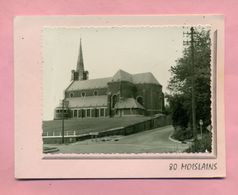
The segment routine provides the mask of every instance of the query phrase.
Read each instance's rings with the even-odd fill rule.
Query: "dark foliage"
[[[182,132],[176,132],[177,136],[176,137],[180,140],[184,139],[184,137],[190,137],[191,133],[186,130],[190,127],[192,123],[191,119],[192,113],[192,103],[191,99],[192,77],[194,77],[194,84],[196,111],[196,121],[198,127],[198,122],[201,118],[204,124],[203,127],[205,127],[211,124],[211,85],[211,71],[210,67],[211,55],[211,50],[210,31],[208,30],[195,28],[194,43],[194,75],[191,70],[192,70],[191,65],[192,64],[191,45],[189,45],[185,48],[183,53],[183,57],[177,60],[175,65],[171,67],[171,77],[168,88],[170,90],[170,94],[167,96],[170,106],[174,128]],[[184,135],[187,133],[189,135]]]
[[[212,140],[211,133],[206,133],[208,134],[204,134],[202,139],[198,140],[195,140],[192,144],[186,151],[187,152],[193,152],[191,153],[198,152],[211,152],[212,150],[211,144]]]

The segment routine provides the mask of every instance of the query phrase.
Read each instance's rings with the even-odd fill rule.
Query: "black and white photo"
[[[211,99],[212,76],[211,51],[212,44],[210,26],[185,26],[129,27],[111,27],[65,28],[45,28],[42,37],[43,44],[44,78],[43,92],[44,96],[43,112],[43,133],[44,153],[162,153],[194,152],[212,153],[212,132],[213,127],[211,115],[212,110]]]

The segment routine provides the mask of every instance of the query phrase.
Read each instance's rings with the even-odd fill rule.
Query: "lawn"
[[[98,132],[118,127],[122,127],[144,121],[149,119],[151,117],[139,116],[131,116],[129,117],[108,118],[95,118],[75,119],[69,119],[64,121],[64,130],[67,131],[76,131],[78,135],[79,134],[83,134],[91,132]],[[48,134],[52,134],[54,132],[61,132],[62,128],[62,121],[60,120],[54,120],[50,121],[43,121],[43,131],[44,133],[48,132]]]
[[[169,137],[174,130],[172,126],[167,126],[145,131],[130,135],[126,136],[110,136],[101,138],[85,140],[69,144],[57,144],[45,145],[46,153],[51,150],[55,153],[79,153],[83,154],[88,153],[103,153],[107,154],[112,153],[140,153],[147,152],[151,153],[157,152],[155,153],[174,152],[181,152],[185,150],[189,147],[189,144],[184,144],[171,141]]]

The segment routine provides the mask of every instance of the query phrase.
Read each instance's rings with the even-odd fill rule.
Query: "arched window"
[[[86,95],[85,91],[84,93],[83,91],[81,94],[82,97],[85,97]]]
[[[143,98],[142,96],[138,96],[136,99],[138,103],[140,103],[143,107],[144,103]]]
[[[117,95],[113,95],[112,98],[112,108],[114,108],[116,103],[117,103],[118,99]]]
[[[98,94],[98,92],[96,91],[94,91],[94,96],[97,96]]]
[[[75,95],[72,93],[70,93],[70,97],[73,97]]]

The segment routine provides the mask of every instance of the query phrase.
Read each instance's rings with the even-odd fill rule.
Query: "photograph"
[[[211,25],[158,25],[154,26],[104,26],[44,27],[41,33],[41,50],[43,69],[42,93],[43,98],[42,109],[42,150],[44,154],[135,154],[148,153],[155,154],[178,153],[193,154],[197,153],[212,154],[216,148],[215,137],[216,128],[214,110],[215,100],[213,96],[215,83],[213,77],[215,70],[213,65],[216,61],[216,32],[211,30]]]
[[[38,17],[18,16],[14,21],[14,42],[15,125],[15,178],[23,178],[199,178],[226,177],[225,154],[224,89],[224,30],[223,26],[224,18],[220,15],[177,15],[175,16],[56,16]]]

